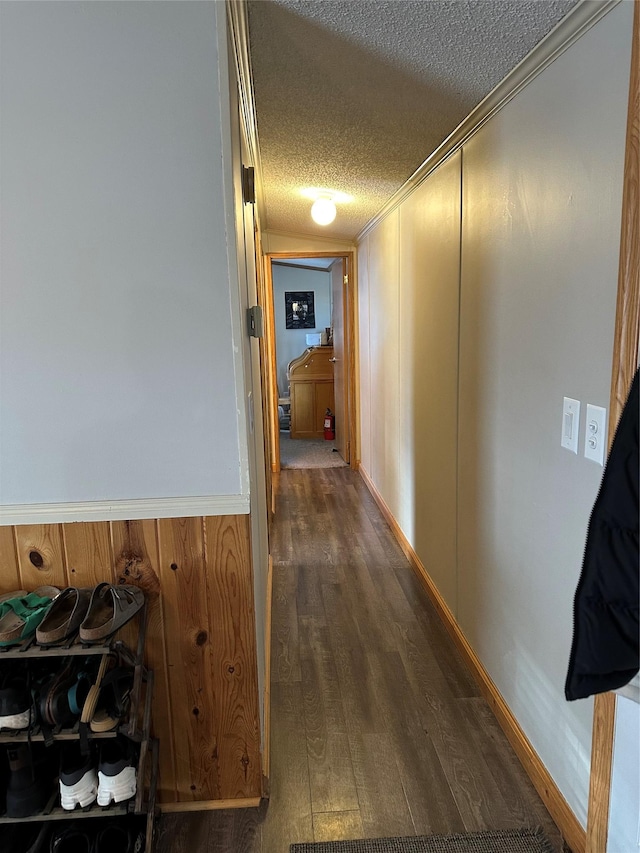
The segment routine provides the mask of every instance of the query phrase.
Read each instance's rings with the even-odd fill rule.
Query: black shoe
[[[32,714],[31,709],[32,704],[30,691],[26,679],[23,674],[14,667],[9,666],[3,673],[0,683],[0,729],[4,728],[14,730],[28,729]]]
[[[0,749],[0,816],[5,814],[6,808],[6,790],[8,785],[9,775],[9,767],[6,749]]]
[[[98,831],[96,838],[95,845],[93,853],[113,853],[113,851],[118,851],[118,853],[134,853],[134,836],[129,826],[123,821],[117,822],[115,821],[108,824]]]
[[[49,849],[50,853],[93,853],[93,840],[90,834],[82,828],[81,824],[73,824],[56,828],[52,833]],[[113,852],[116,853],[115,847]]]
[[[53,792],[53,781],[55,777],[55,768],[41,745],[30,745],[23,743],[6,748],[10,771],[6,794],[6,816],[13,818],[20,818],[35,815],[44,809]]]
[[[3,833],[2,848],[10,853],[45,853],[47,837],[50,829],[49,823],[32,823],[30,824],[12,825],[4,829]]]

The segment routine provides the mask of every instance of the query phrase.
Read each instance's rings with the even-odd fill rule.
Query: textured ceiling
[[[266,227],[271,230],[353,239],[390,197],[487,94],[565,15],[577,0],[336,0],[249,0],[250,47],[266,209]],[[324,187],[352,195],[353,202],[339,205],[336,220],[328,227],[317,226],[310,218],[310,202],[300,194],[305,187]]]

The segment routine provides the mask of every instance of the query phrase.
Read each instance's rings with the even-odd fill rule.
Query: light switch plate
[[[562,447],[577,454],[578,450],[578,442],[580,411],[580,401],[570,398],[564,397],[563,406],[561,444]]]
[[[604,465],[604,457],[607,439],[607,409],[590,404],[587,404],[586,411],[585,438],[584,454],[586,458],[590,459],[600,465]]]

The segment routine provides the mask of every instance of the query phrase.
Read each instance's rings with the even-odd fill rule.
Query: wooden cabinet
[[[291,414],[291,438],[317,438],[323,436],[324,418],[327,408],[334,410],[333,348],[325,346],[308,348],[303,354],[289,363],[288,376],[290,384]]]

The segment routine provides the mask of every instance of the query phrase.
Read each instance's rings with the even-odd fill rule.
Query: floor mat
[[[290,853],[553,853],[552,846],[541,829],[525,829],[467,833],[455,835],[444,835],[328,842],[294,844],[290,845]]]

